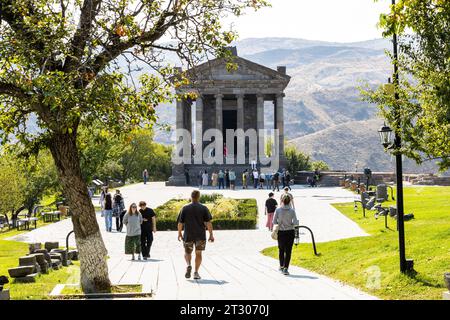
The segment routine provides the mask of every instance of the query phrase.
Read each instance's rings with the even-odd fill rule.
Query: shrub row
[[[216,230],[233,230],[252,229],[256,228],[257,221],[256,217],[252,218],[253,217],[244,217],[246,218],[224,219],[212,219],[213,228]],[[168,219],[162,218],[157,220],[157,229],[160,231],[177,231],[177,221],[173,219]]]

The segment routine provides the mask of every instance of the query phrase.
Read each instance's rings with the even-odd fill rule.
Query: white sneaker
[[[194,277],[192,277],[196,280],[202,279],[201,278],[198,272],[194,272]]]

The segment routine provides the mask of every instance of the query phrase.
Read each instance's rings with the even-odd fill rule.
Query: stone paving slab
[[[284,276],[277,271],[279,261],[264,256],[259,252],[264,248],[277,245],[265,228],[264,203],[267,197],[268,190],[230,190],[220,191],[224,196],[236,198],[256,198],[259,210],[259,230],[249,230],[215,231],[215,243],[208,243],[200,272],[202,280],[184,279],[185,267],[182,244],[177,241],[177,231],[159,231],[155,234],[150,261],[131,261],[130,256],[123,255],[125,233],[105,232],[104,222],[98,213],[98,220],[110,258],[108,262],[111,282],[124,284],[139,283],[155,293],[154,299],[217,299],[221,300],[234,299],[376,299],[366,293],[328,278],[298,267],[290,266],[290,276]],[[296,188],[292,192],[300,222],[312,228],[317,242],[368,235],[359,226],[332,207],[330,203],[353,201],[355,195],[339,188]],[[174,197],[187,198],[193,189],[185,187],[166,187],[161,183],[148,183],[121,188],[127,206],[133,202],[144,200],[153,208]],[[61,245],[65,244],[65,237],[72,228],[71,220],[64,220],[12,238],[17,241],[32,242],[59,241]],[[207,189],[203,193],[213,193],[219,190]],[[306,235],[301,238],[304,242],[311,240]],[[69,245],[75,245],[73,236]],[[277,200],[281,193],[276,193]]]

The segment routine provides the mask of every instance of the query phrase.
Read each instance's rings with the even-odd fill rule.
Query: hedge
[[[252,229],[256,229],[257,221],[256,217],[254,218],[248,218],[226,219],[222,219],[212,220],[213,228],[215,230],[233,230]],[[157,230],[162,231],[177,231],[177,221],[170,219],[157,219],[156,222],[157,226]]]
[[[214,194],[210,195],[202,195],[203,198],[201,202],[208,206],[212,212],[213,219],[212,220],[213,228],[217,230],[228,230],[251,229],[255,229],[257,224],[257,203],[255,199],[225,199],[221,194]],[[182,199],[172,199],[155,209],[156,213],[157,229],[163,231],[168,230],[177,231],[177,220],[179,209],[189,201]],[[221,213],[215,216],[213,207],[217,208],[218,204],[223,209],[218,211]]]

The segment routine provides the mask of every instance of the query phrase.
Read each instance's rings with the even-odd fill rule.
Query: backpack
[[[115,203],[119,205],[120,205],[120,204],[123,199],[121,195],[120,194],[116,194],[114,198]]]

